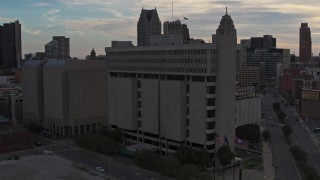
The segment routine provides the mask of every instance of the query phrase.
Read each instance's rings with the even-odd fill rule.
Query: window
[[[211,118],[215,117],[215,110],[207,110],[207,118]]]
[[[207,130],[210,130],[215,129],[215,121],[211,121],[213,122],[207,122]]]
[[[209,76],[211,77],[207,77],[207,82],[216,82],[216,76]]]
[[[141,88],[141,81],[139,80],[137,81],[138,85],[137,83],[138,88]]]
[[[141,93],[142,92],[138,91],[138,98],[141,98]]]
[[[140,119],[141,115],[141,111],[138,111],[138,116]]]
[[[187,118],[186,121],[186,125],[189,126],[189,118]]]
[[[186,130],[186,137],[189,137],[189,130]]]
[[[138,101],[138,108],[141,108],[141,101]]]
[[[211,86],[207,87],[207,94],[215,94],[216,93],[215,86]]]
[[[213,141],[215,137],[215,134],[213,133],[209,134],[206,134],[206,140],[209,141]]]
[[[142,123],[141,120],[138,120],[138,127],[142,127]]]
[[[186,110],[186,115],[189,115],[189,107],[187,107]]]
[[[215,106],[215,98],[208,98],[207,101],[207,106]]]

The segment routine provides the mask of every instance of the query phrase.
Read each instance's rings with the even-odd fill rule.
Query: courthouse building
[[[204,148],[214,157],[214,152],[223,144],[215,141],[217,136],[228,140],[231,149],[234,148],[236,86],[236,51],[237,41],[236,30],[230,15],[226,13],[222,18],[219,26],[212,38],[212,43],[182,44],[174,44],[170,43],[158,45],[155,43],[149,46],[120,46],[106,47],[107,73],[107,114],[109,126],[121,130],[126,144],[134,144],[143,143],[151,145],[159,149],[162,154],[173,153],[180,145],[184,145],[195,148]]]

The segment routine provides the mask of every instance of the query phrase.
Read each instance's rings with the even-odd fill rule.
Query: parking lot
[[[97,180],[103,179],[98,176],[94,176],[80,167],[75,167],[71,162],[64,159],[55,155],[43,154],[41,155],[35,155],[25,156],[17,160],[4,160],[0,162],[0,174],[1,180],[18,180],[23,179],[42,180],[44,179],[49,180],[53,179],[88,180],[90,179]]]

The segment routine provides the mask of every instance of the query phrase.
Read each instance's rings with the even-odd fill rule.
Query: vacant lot
[[[77,168],[70,162],[55,155],[47,155],[45,154],[41,155],[23,157],[18,160],[5,160],[0,162],[0,180],[22,180],[20,179],[28,180],[26,179],[35,180],[51,180],[55,179],[76,180],[87,180],[91,179],[95,180],[101,180],[102,178],[98,176],[94,176],[82,168]]]

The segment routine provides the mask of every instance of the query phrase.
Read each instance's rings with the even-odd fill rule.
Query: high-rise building
[[[259,49],[263,49],[276,48],[276,38],[273,38],[272,35],[265,35],[262,37],[252,37],[250,41],[251,44],[250,45],[251,48]]]
[[[121,129],[126,144],[133,144],[144,143],[159,149],[162,154],[174,153],[181,144],[197,149],[201,148],[205,149],[210,153],[212,158],[223,143],[216,142],[217,136],[230,141],[230,149],[234,149],[235,123],[236,77],[236,54],[237,38],[235,29],[230,15],[226,14],[222,18],[220,25],[213,37],[212,43],[172,44],[149,46],[137,46],[131,47],[125,46],[109,47],[105,48],[107,63],[107,80],[108,84],[107,93],[107,107],[108,123],[110,127]]]
[[[7,23],[2,26],[0,26],[0,69],[7,69],[16,68],[20,69],[20,65],[22,57],[21,50],[21,24],[18,22],[20,21],[16,21],[11,23]]]
[[[139,20],[137,24],[137,42],[138,46],[144,46],[149,45],[150,37],[150,36],[155,35],[161,35],[161,22],[158,15],[156,8],[151,10],[142,9],[141,12]]]
[[[65,36],[53,36],[53,40],[46,44],[45,47],[45,57],[46,59],[50,59],[65,60],[70,59],[70,40],[69,38],[65,38]]]
[[[308,23],[301,23],[300,32],[299,50],[300,61],[304,63],[304,64],[308,63],[311,57],[312,52],[312,48],[311,31],[309,27],[308,28]]]

